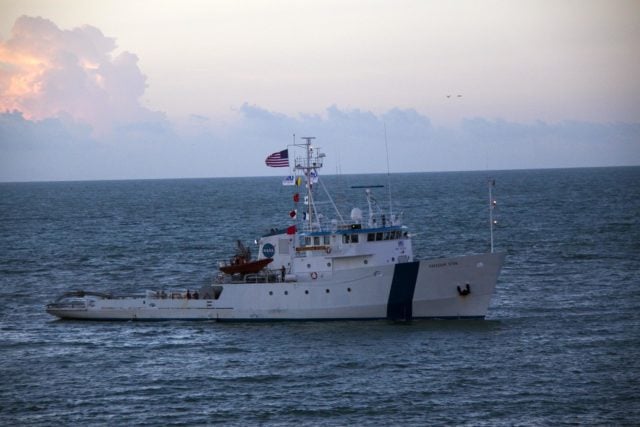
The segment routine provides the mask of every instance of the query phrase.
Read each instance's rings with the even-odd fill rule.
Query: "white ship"
[[[313,138],[308,137],[304,144],[292,146],[304,149],[304,155],[295,159],[296,183],[302,183],[306,194],[301,202],[297,192],[293,199],[301,208],[290,211],[294,224],[282,229],[273,229],[258,240],[258,257],[253,261],[244,246],[228,263],[221,263],[219,273],[212,284],[196,289],[150,290],[138,295],[121,295],[84,291],[68,292],[46,307],[47,312],[60,318],[102,320],[196,320],[241,321],[371,319],[403,321],[419,318],[485,318],[505,256],[493,251],[493,233],[491,228],[491,253],[425,260],[414,260],[411,236],[400,215],[381,211],[369,188],[363,188],[367,202],[366,214],[358,208],[353,208],[348,219],[343,218],[327,192],[327,197],[336,212],[335,218],[328,220],[321,213],[315,200],[319,187],[325,188],[317,177],[324,157],[311,143]],[[490,222],[493,227],[492,211],[494,204],[490,187]]]

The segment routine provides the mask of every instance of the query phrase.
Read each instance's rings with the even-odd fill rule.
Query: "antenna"
[[[387,139],[387,135],[386,122],[383,122],[384,130],[384,134],[386,154],[387,177],[388,194],[389,200],[389,214],[391,218],[393,214],[392,202],[391,191],[390,179],[389,156],[388,144]]]
[[[291,173],[289,174],[294,176],[294,183],[295,181],[295,158],[294,156],[290,156],[289,167],[289,172]],[[292,147],[295,147],[296,145],[296,136],[294,132],[293,135],[293,142]],[[292,159],[293,161],[293,162],[291,161]]]

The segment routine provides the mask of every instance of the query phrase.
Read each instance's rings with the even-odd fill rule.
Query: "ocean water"
[[[31,183],[0,184],[0,425],[427,425],[639,425],[640,417],[640,167],[583,169],[344,176],[328,176],[323,181],[341,207],[365,206],[361,190],[347,189],[351,185],[390,184],[395,213],[403,211],[405,222],[415,232],[414,249],[419,258],[479,253],[489,249],[487,175],[496,179],[496,250],[508,253],[488,317],[477,321],[416,321],[403,325],[383,321],[247,323],[183,322],[86,322],[57,320],[45,313],[44,305],[63,292],[76,289],[129,292],[166,287],[196,287],[213,279],[216,261],[228,257],[238,238],[247,243],[272,227],[286,225],[291,203],[291,188],[281,186],[278,178]],[[376,193],[381,202],[388,200],[388,186]]]

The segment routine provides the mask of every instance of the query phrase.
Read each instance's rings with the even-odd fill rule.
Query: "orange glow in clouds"
[[[0,111],[7,111],[18,110],[22,112],[25,118],[32,119],[43,118],[35,111],[31,111],[28,105],[40,95],[42,87],[42,78],[51,65],[46,58],[35,56],[31,54],[13,51],[9,50],[6,46],[0,44]]]
[[[104,36],[97,28],[85,26],[69,30],[61,30],[52,22],[46,19],[23,16],[16,20],[10,38],[5,41],[0,40],[0,113],[17,110],[28,120],[65,117],[90,125],[94,135],[102,134],[130,122],[159,120],[161,116],[140,106],[139,98],[144,92],[146,78],[137,67],[137,57],[125,51],[114,57],[115,40]]]

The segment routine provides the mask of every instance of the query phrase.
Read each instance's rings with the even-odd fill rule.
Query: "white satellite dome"
[[[362,210],[356,207],[352,209],[351,212],[350,216],[353,221],[357,222],[361,222],[363,217],[362,212]]]

